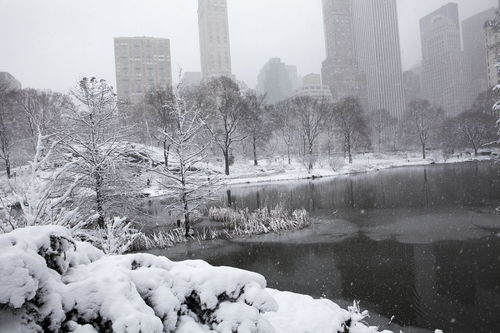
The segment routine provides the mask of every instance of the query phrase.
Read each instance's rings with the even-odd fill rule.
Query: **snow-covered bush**
[[[165,258],[144,254],[121,256],[104,256],[102,252],[87,244],[75,242],[66,228],[49,226],[20,229],[0,237],[0,311],[15,317],[25,325],[37,329],[33,331],[56,332],[73,329],[89,324],[96,332],[172,332],[194,322],[199,326],[219,332],[232,332],[241,328],[240,332],[273,332],[272,327],[259,313],[277,310],[276,302],[265,291],[266,280],[258,274],[224,267],[217,268],[200,261],[191,261],[175,263]]]
[[[276,207],[270,210],[266,207],[251,212],[247,209],[243,210],[240,209],[212,207],[209,211],[209,218],[215,221],[222,222],[227,230],[234,235],[242,235],[259,234],[284,231],[304,228],[310,225],[311,221],[306,210],[301,209],[290,212],[281,205],[279,203]]]
[[[214,267],[202,261],[172,262],[166,258],[143,254],[108,256],[88,243],[79,242],[73,239],[68,229],[58,226],[40,226],[19,229],[0,236],[0,332],[71,332],[158,333],[162,332],[199,333],[215,332],[224,333],[288,333],[311,332],[319,333],[344,332],[368,333],[377,332],[376,328],[370,328],[359,322],[366,315],[358,310],[350,312],[327,300],[314,300],[310,297],[267,289],[265,278],[258,274],[228,267]]]

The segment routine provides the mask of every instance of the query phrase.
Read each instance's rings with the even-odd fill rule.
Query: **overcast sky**
[[[115,83],[113,37],[122,36],[148,36],[170,38],[172,50],[172,68],[175,76],[180,67],[185,71],[200,71],[197,18],[197,0],[0,0],[0,71],[8,71],[20,80],[23,86],[52,89],[66,92],[83,76],[96,76]],[[251,87],[255,87],[258,71],[270,57],[280,57],[288,64],[297,65],[299,74],[319,73],[325,53],[321,6],[321,0],[228,0],[231,47],[234,74]],[[444,0],[398,0],[401,49],[404,70],[410,68],[421,59],[418,19],[450,1]],[[495,6],[498,0],[458,0],[461,19]]]

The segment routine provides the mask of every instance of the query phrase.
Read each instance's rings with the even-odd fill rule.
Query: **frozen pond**
[[[271,184],[266,186],[247,186],[231,188],[223,200],[237,206],[254,208],[281,202],[290,208],[307,208],[316,221],[311,229],[279,235],[267,235],[245,240],[208,244],[204,248],[194,247],[176,248],[165,253],[172,259],[203,259],[215,265],[233,266],[258,272],[266,276],[270,287],[329,298],[345,305],[355,299],[361,301],[361,306],[386,318],[394,315],[396,324],[406,327],[417,327],[425,329],[407,328],[404,332],[426,332],[437,327],[447,332],[500,332],[500,217],[494,210],[500,203],[500,166],[492,163],[468,163],[453,165],[403,168],[326,180]],[[375,318],[385,329],[388,319]]]

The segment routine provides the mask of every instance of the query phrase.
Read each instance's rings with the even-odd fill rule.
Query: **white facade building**
[[[120,100],[134,104],[142,103],[147,92],[153,89],[170,89],[172,85],[170,46],[170,39],[146,37],[122,37],[114,39],[117,92]]]
[[[226,0],[198,0],[198,16],[200,47],[201,66],[203,79],[220,76],[232,77],[231,60],[229,33],[227,2]]]

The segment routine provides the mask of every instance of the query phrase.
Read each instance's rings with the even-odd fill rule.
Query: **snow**
[[[252,161],[237,162],[231,169],[231,175],[223,178],[227,185],[248,184],[295,180],[313,178],[333,177],[359,173],[372,172],[396,167],[415,166],[422,166],[432,164],[445,164],[476,161],[487,161],[491,160],[491,156],[485,156],[471,157],[464,154],[460,157],[455,156],[445,160],[441,155],[436,153],[424,160],[421,157],[418,153],[366,153],[366,154],[355,156],[353,164],[346,164],[343,160],[335,162],[338,166],[331,167],[327,161],[321,161],[317,163],[310,174],[304,164],[295,160],[289,165],[282,160],[271,160],[259,161],[260,166],[254,166]],[[212,167],[217,170],[217,167]]]
[[[20,229],[0,236],[0,332],[64,331],[83,333],[93,333],[111,329],[116,333],[163,332],[277,333],[312,332],[332,332],[343,331],[342,324],[352,320],[350,332],[360,333],[377,332],[376,328],[366,326],[361,322],[367,314],[356,309],[344,310],[329,300],[316,300],[308,296],[266,289],[266,279],[259,274],[227,267],[214,267],[203,261],[173,262],[166,258],[149,254],[105,255],[91,245],[74,240],[66,228],[55,226],[42,226]]]

